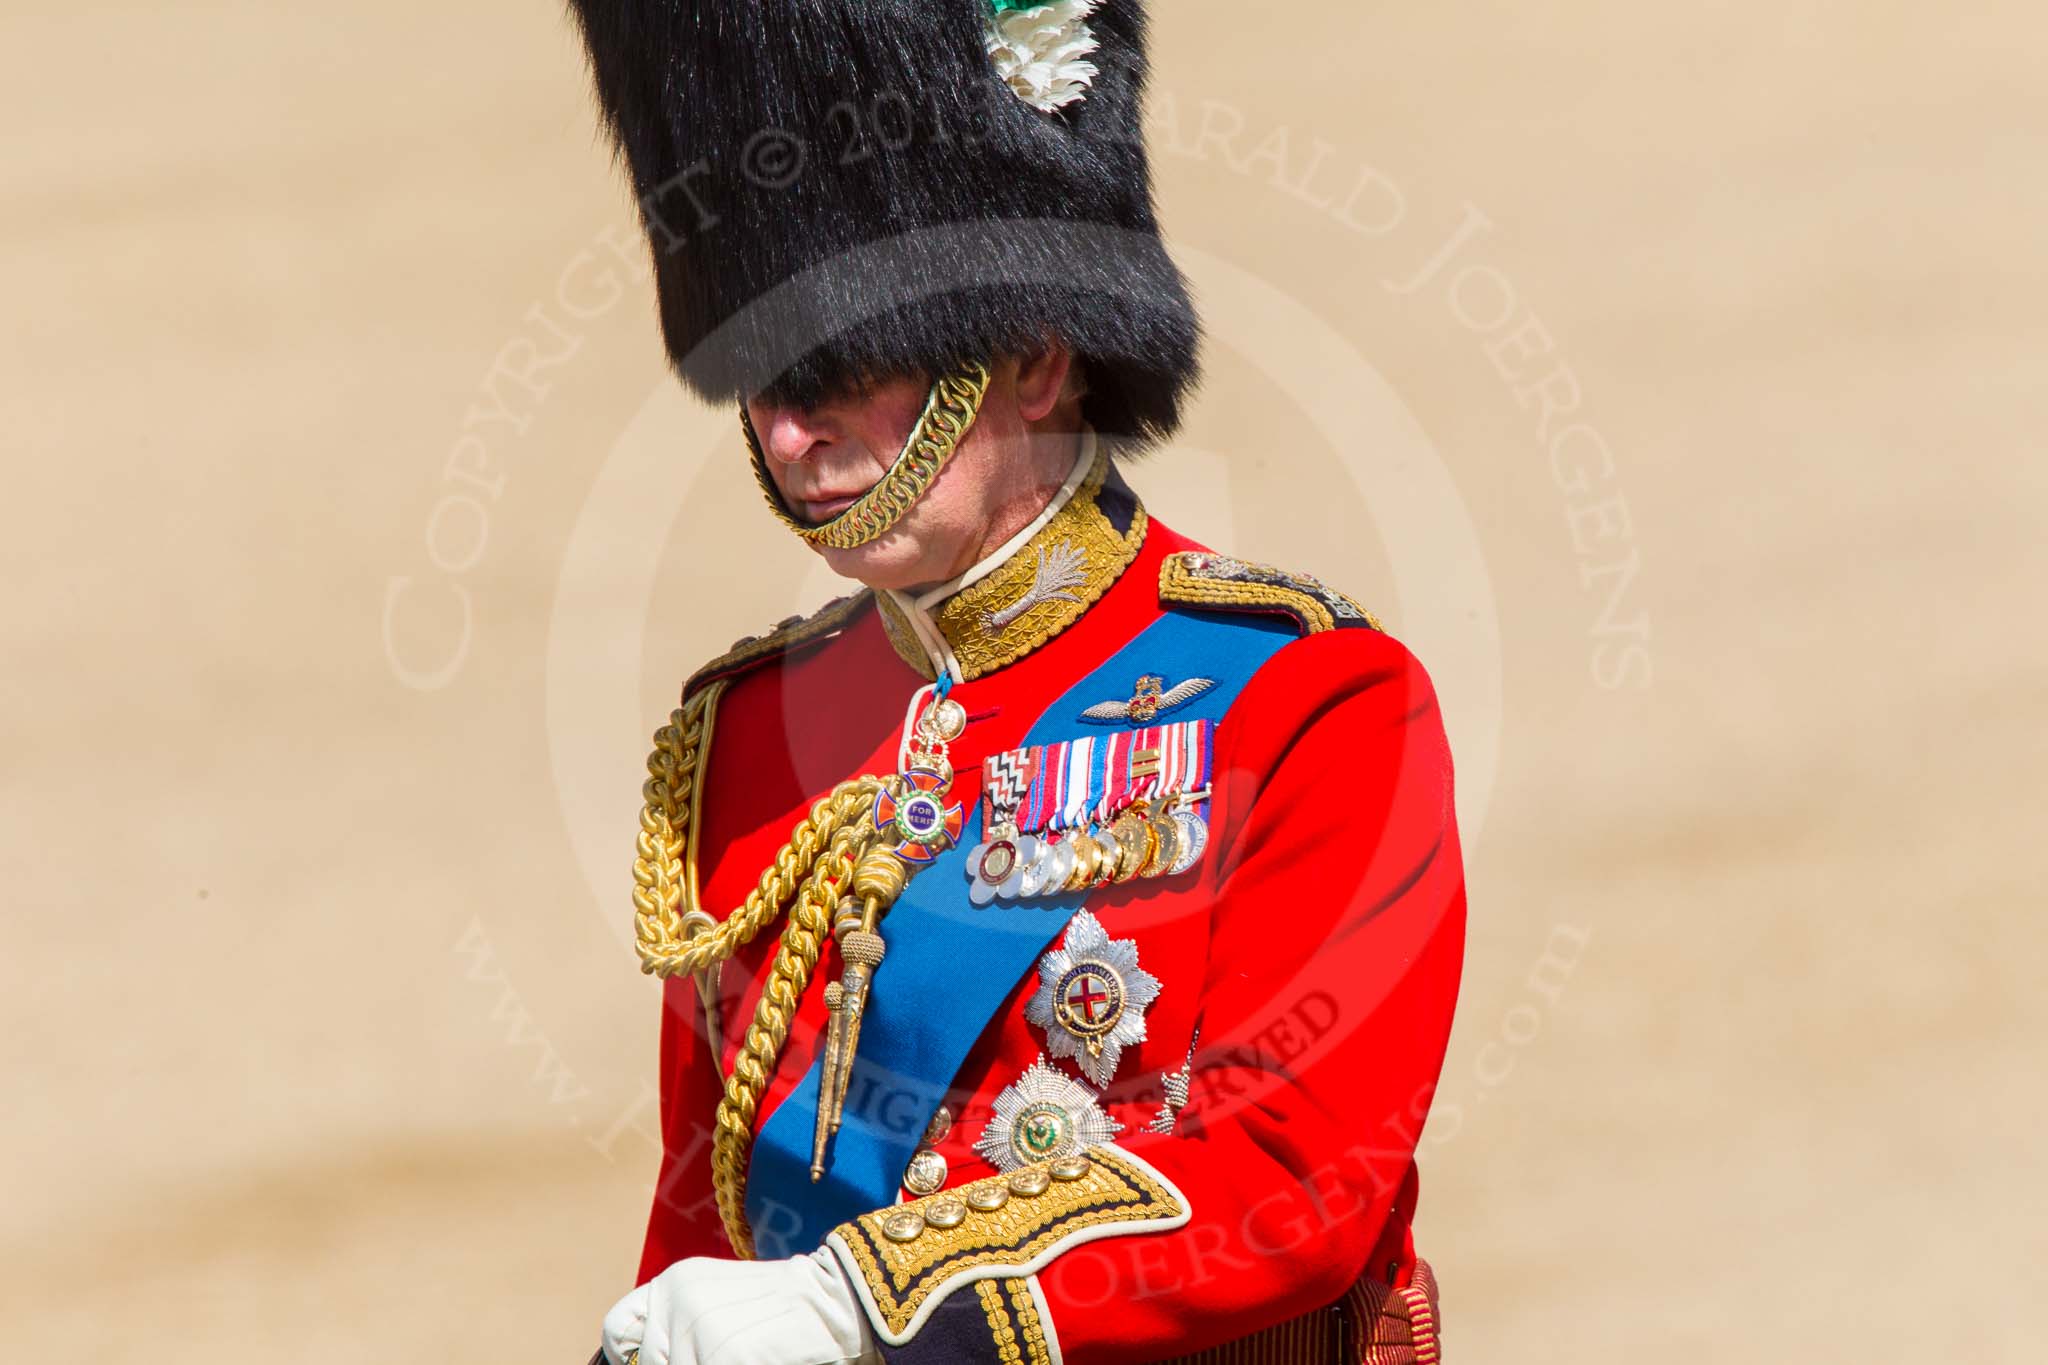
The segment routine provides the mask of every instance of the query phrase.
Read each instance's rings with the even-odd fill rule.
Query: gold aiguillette
[[[846,966],[840,981],[827,984],[825,996],[829,1017],[816,1120],[811,1178],[814,1182],[822,1179],[829,1140],[839,1130],[873,974],[884,958],[886,946],[878,930],[880,919],[905,888],[911,871],[890,847],[872,848],[857,865],[853,880],[854,898],[844,903],[834,931]]]

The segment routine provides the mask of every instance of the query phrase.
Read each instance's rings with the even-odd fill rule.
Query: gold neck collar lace
[[[1091,432],[1086,432],[1073,470],[1041,515],[985,560],[953,580],[912,595],[888,589],[876,594],[884,626],[899,656],[929,680],[947,671],[963,682],[999,669],[1041,646],[1079,619],[1110,587],[1139,552],[1147,527],[1147,514]]]

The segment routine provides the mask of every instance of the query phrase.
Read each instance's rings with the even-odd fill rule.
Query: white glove
[[[641,1365],[882,1365],[868,1321],[834,1255],[824,1248],[809,1255],[768,1262],[699,1258],[681,1260],[617,1302],[603,1324],[604,1351],[612,1365],[623,1365],[635,1349]]]

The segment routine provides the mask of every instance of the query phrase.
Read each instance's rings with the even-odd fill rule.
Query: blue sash
[[[965,823],[959,843],[917,874],[883,921],[888,955],[877,970],[867,1006],[840,1130],[833,1140],[824,1179],[813,1184],[810,1169],[822,1059],[763,1124],[753,1148],[745,1206],[760,1258],[784,1257],[816,1248],[839,1223],[895,1202],[905,1166],[968,1055],[1004,1002],[1085,901],[1087,892],[972,907],[967,896],[966,853],[982,838],[980,802]],[[1022,744],[1043,745],[1088,731],[1079,714],[1092,704],[1128,696],[1141,673],[1164,674],[1170,686],[1190,676],[1207,677],[1217,685],[1171,713],[1174,720],[1221,717],[1258,668],[1299,633],[1285,621],[1248,615],[1171,612],[1148,626],[1037,718]]]

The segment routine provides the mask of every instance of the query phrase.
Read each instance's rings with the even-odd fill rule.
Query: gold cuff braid
[[[1186,1225],[1191,1213],[1186,1197],[1148,1164],[1110,1144],[1089,1149],[1083,1171],[1054,1179],[1050,1170],[1063,1163],[1040,1163],[865,1214],[836,1228],[832,1237],[864,1284],[877,1326],[888,1340],[908,1331],[926,1306],[977,1280],[1023,1276],[1068,1248],[1100,1237],[1167,1231]],[[939,1204],[963,1205],[949,1225],[930,1221],[926,1215]],[[908,1218],[913,1229],[907,1242],[890,1232],[891,1223]],[[1018,1182],[1029,1172],[1044,1175],[1036,1185]],[[993,1195],[994,1208],[979,1207],[977,1197]]]
[[[1001,1365],[1053,1365],[1045,1331],[1027,1279],[1011,1278],[1003,1280],[986,1279],[975,1282],[975,1287],[990,1333],[991,1347]]]

